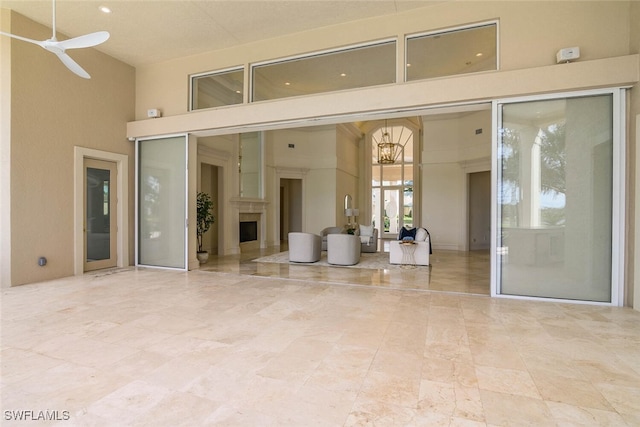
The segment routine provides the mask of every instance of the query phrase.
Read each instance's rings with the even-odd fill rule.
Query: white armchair
[[[295,232],[290,232],[288,235],[289,257],[289,262],[295,262],[310,263],[319,261],[321,257],[321,252],[322,240],[320,236],[311,233]]]
[[[429,265],[429,259],[431,251],[431,247],[430,236],[427,230],[423,228],[417,228],[414,240],[415,246],[413,253],[414,260],[416,265],[427,266]],[[394,240],[389,242],[390,260],[390,264],[402,264],[403,258],[403,250],[401,246],[401,240]]]
[[[360,240],[358,236],[347,234],[329,234],[328,239],[327,260],[329,264],[340,265],[354,265],[358,263],[360,259]]]

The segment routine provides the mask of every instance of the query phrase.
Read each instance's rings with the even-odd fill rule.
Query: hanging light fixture
[[[380,142],[377,144],[378,148],[378,164],[391,164],[395,163],[396,156],[396,152],[398,148],[398,145],[392,142],[387,127],[387,122],[385,119],[385,126]]]

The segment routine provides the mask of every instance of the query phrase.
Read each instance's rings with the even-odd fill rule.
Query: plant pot
[[[202,251],[204,252],[197,252],[197,259],[199,260],[200,264],[203,264],[207,262],[209,257],[209,253],[206,251]]]

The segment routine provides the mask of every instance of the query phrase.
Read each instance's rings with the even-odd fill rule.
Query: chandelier
[[[391,138],[387,129],[387,122],[385,119],[385,128],[380,141],[377,145],[378,149],[378,164],[394,164],[397,156],[397,152],[399,148],[399,145],[391,141]]]

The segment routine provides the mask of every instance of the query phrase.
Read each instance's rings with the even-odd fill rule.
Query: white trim
[[[498,126],[502,119],[502,113],[498,106],[498,100],[492,101],[492,117],[491,121],[492,125],[491,174],[491,218],[490,259],[490,293],[491,297],[497,297],[501,291],[500,285],[501,281],[500,271],[498,263],[498,249],[497,245],[498,239],[498,225],[501,221],[500,214],[498,207],[498,194],[497,190],[498,186],[500,170],[498,152],[499,145],[498,136],[500,132]]]
[[[544,301],[556,303],[578,304],[585,305],[605,306],[610,307],[619,305],[606,302],[592,301],[573,299],[552,298],[546,297],[541,297],[525,296],[515,295],[501,294],[499,295],[495,295],[496,298],[507,299],[521,300],[534,301]]]
[[[385,38],[337,47],[316,51],[295,55],[255,62],[250,64],[252,70],[255,68],[266,65],[270,65],[294,61],[296,60],[310,58],[349,51],[368,47],[372,47],[389,43],[397,43],[398,38],[396,36]]]
[[[613,92],[613,173],[612,224],[612,304],[619,306],[624,306],[625,251],[626,203],[626,130],[626,89],[619,89]]]
[[[117,166],[117,229],[116,233],[117,243],[117,258],[116,263],[117,267],[124,267],[129,265],[129,197],[128,193],[129,185],[129,156],[125,154],[115,153],[75,146],[74,153],[74,275],[84,274],[84,234],[83,230],[84,222],[84,162],[86,158],[115,162]]]
[[[618,87],[568,92],[563,92],[498,99],[492,102],[493,127],[492,132],[492,213],[491,266],[491,296],[503,298],[538,300],[558,302],[611,306],[624,306],[624,275],[625,214],[626,203],[625,196],[625,179],[626,111],[625,88]],[[612,95],[613,135],[612,189],[611,282],[611,302],[589,301],[557,298],[537,297],[502,294],[500,284],[500,268],[498,256],[497,240],[498,226],[500,222],[498,203],[498,185],[500,170],[498,151],[502,108],[503,104],[595,96],[600,95]]]

